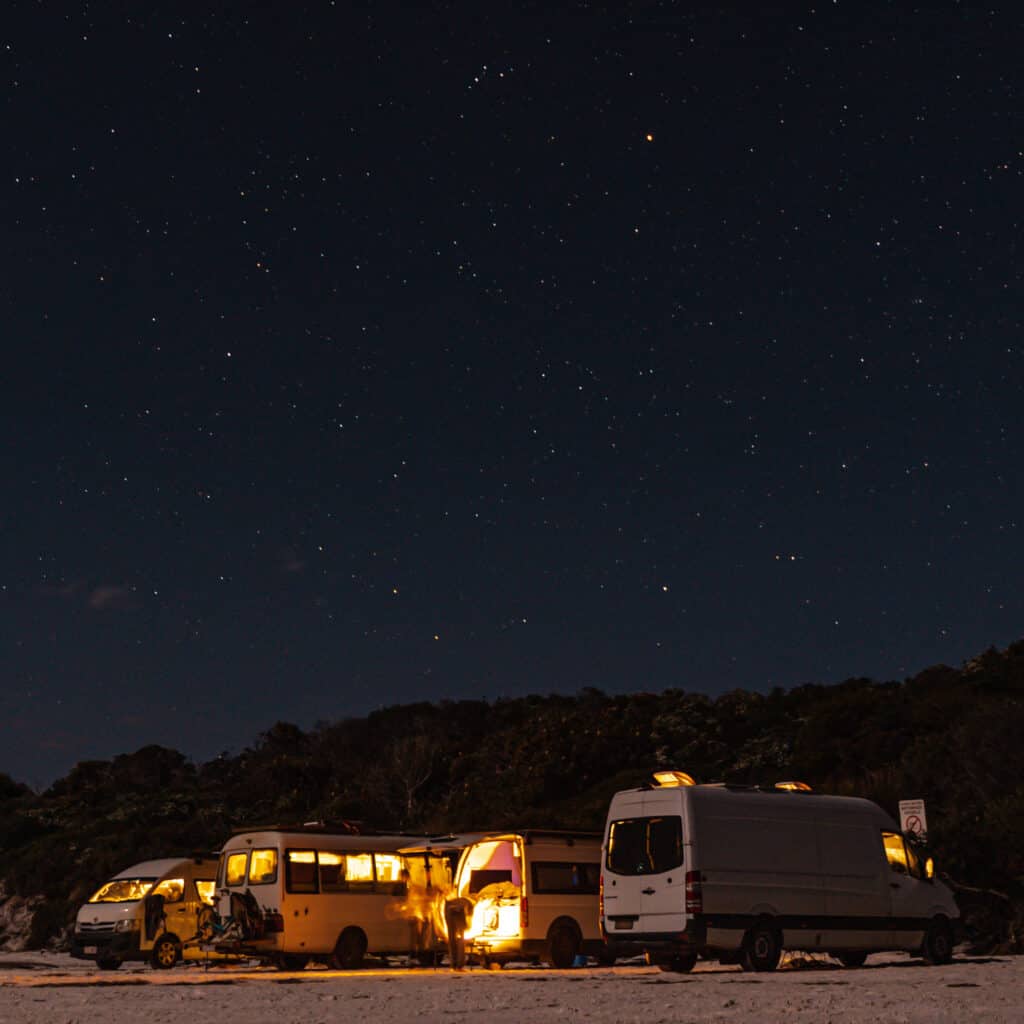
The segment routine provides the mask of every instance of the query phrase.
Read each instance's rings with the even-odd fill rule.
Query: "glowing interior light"
[[[695,786],[695,782],[691,776],[683,772],[672,770],[663,770],[652,773],[657,785],[664,787]]]

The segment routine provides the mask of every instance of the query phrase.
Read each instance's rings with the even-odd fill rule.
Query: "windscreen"
[[[90,898],[89,903],[117,903],[137,901],[145,897],[149,892],[155,882],[154,878],[123,878],[112,880],[105,884]]]
[[[636,875],[659,874],[679,867],[683,861],[682,822],[680,816],[660,816],[626,819],[612,822],[609,829],[607,856],[607,868],[620,875]]]

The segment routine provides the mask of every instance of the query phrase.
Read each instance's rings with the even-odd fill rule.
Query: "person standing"
[[[445,901],[445,921],[448,945],[450,966],[453,971],[464,971],[466,962],[465,933],[472,917],[473,901],[464,897],[455,897]]]

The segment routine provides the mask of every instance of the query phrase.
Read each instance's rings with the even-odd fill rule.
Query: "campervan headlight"
[[[115,922],[113,930],[116,932],[130,932],[138,929],[138,922],[132,918],[127,918]]]

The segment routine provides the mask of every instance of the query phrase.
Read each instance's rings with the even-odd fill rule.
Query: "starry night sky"
[[[915,13],[908,3],[818,2],[744,7],[675,3],[209,4],[195,17],[180,4],[12,4],[3,26],[3,380],[0,771],[41,786],[78,762],[161,742],[200,759],[243,747],[280,718],[306,726],[408,701],[558,692],[758,689],[863,676],[892,680],[1023,636],[1021,206],[1024,155],[1020,60],[1024,18],[1016,4],[941,3]]]

